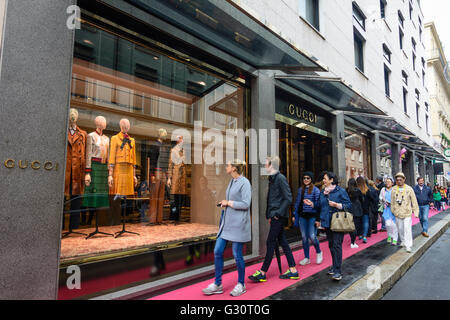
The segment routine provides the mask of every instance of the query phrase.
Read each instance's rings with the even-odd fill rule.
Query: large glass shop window
[[[349,130],[345,130],[345,147],[346,169],[346,175],[347,181],[351,178],[355,178],[362,176],[368,178],[370,173],[369,171],[370,169],[368,157],[368,139],[365,137],[355,132]]]
[[[225,171],[226,154],[236,158],[245,154],[244,145],[237,143],[238,129],[244,129],[244,111],[245,89],[225,81],[94,26],[84,24],[76,33],[74,56],[70,118],[68,137],[65,189],[66,200],[61,248],[61,263],[68,266],[71,261],[91,261],[155,246],[170,246],[214,237],[218,230],[221,209],[215,204],[224,198],[230,178]],[[194,130],[199,121],[203,122],[200,129],[202,152],[210,154],[220,163],[208,161],[194,162]],[[212,151],[207,146],[223,136],[223,154]]]
[[[380,139],[380,145],[378,146],[378,150],[380,157],[380,175],[384,177],[393,177],[392,166],[392,155],[391,142],[383,139]]]

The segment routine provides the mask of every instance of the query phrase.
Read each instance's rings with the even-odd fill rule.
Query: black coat
[[[278,172],[276,174],[269,176],[269,188],[268,192],[267,201],[266,218],[269,219],[276,216],[281,217],[288,218],[289,214],[288,210],[291,204],[293,199],[290,187],[285,176]]]
[[[363,211],[362,206],[363,196],[362,192],[358,189],[356,189],[348,193],[349,197],[351,202],[352,202],[352,208],[351,213],[356,217],[360,217],[363,215]]]

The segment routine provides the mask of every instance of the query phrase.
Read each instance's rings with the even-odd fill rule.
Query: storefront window
[[[392,168],[392,155],[391,142],[388,141],[383,139],[380,139],[380,143],[378,147],[378,150],[380,158],[380,170],[379,175],[383,176],[384,177],[393,177]]]
[[[347,181],[351,178],[355,178],[362,176],[368,178],[370,177],[370,174],[369,151],[368,147],[369,143],[369,139],[367,137],[347,129],[345,132],[345,147],[346,169],[346,175]]]
[[[220,209],[215,204],[224,198],[230,178],[225,171],[226,160],[245,156],[245,146],[237,143],[238,129],[244,129],[246,89],[204,72],[199,68],[179,62],[146,46],[98,27],[95,23],[85,22],[75,35],[70,119],[69,123],[65,193],[66,201],[64,215],[60,262],[63,268],[72,264],[99,263],[102,270],[113,269],[118,273],[145,268],[146,272],[135,278],[131,282],[148,281],[152,262],[158,276],[167,267],[163,257],[181,256],[181,261],[166,274],[178,272],[198,261],[203,264],[213,264],[211,242],[216,237],[220,218]],[[101,288],[107,290],[130,283],[116,282],[108,273],[110,283]],[[185,254],[174,253],[175,248],[163,256],[163,249],[183,247]],[[224,148],[210,150],[210,145],[214,142]],[[138,254],[141,258],[130,261],[130,256]],[[91,276],[95,278],[95,268],[90,267]],[[95,288],[82,294],[96,294]],[[210,258],[200,258],[207,251]],[[147,253],[151,258],[145,259],[141,256]],[[252,246],[247,246],[247,255]]]

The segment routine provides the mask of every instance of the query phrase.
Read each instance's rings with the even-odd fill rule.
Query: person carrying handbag
[[[342,272],[341,268],[342,264],[342,245],[344,236],[346,232],[337,232],[332,230],[332,218],[335,213],[342,212],[349,212],[352,208],[352,204],[346,191],[342,188],[338,186],[338,177],[332,172],[326,172],[323,177],[324,188],[321,192],[319,198],[319,202],[320,220],[321,226],[325,228],[333,263],[331,268],[329,269],[328,274],[332,275],[332,279],[338,281],[342,279]]]

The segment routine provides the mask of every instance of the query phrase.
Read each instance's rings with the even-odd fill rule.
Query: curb
[[[413,253],[407,253],[403,248],[384,260],[380,264],[376,266],[364,276],[342,292],[332,300],[378,300],[382,298],[408,270],[426,251],[450,226],[450,215],[447,215],[429,229],[430,238],[419,236],[414,239],[413,249]]]

